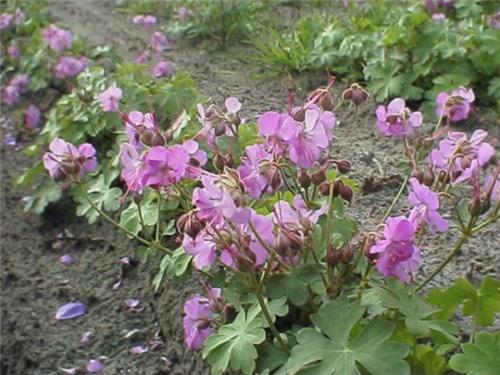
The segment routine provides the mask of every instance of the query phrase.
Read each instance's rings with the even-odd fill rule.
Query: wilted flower
[[[351,84],[349,88],[348,88],[342,92],[342,99],[344,100],[348,100],[352,101],[355,105],[359,105],[365,101],[366,101],[369,95],[367,91],[360,86],[360,85],[356,83],[352,83],[354,84]]]
[[[214,331],[212,324],[215,317],[213,309],[214,302],[219,303],[221,296],[221,290],[218,288],[210,288],[210,299],[199,295],[195,295],[185,302],[184,307],[184,312],[183,325],[185,337],[185,343],[188,348],[193,349],[197,349],[201,347],[205,339],[213,333]]]
[[[151,15],[137,15],[133,17],[133,23],[136,24],[146,27],[152,26],[156,24],[157,22],[157,20],[155,16]]]
[[[93,171],[97,167],[96,151],[92,145],[88,143],[81,144],[78,148],[60,138],[56,138],[50,143],[49,147],[51,152],[45,153],[43,157],[43,162],[44,166],[48,171],[51,177],[57,180],[70,176],[77,176],[81,177],[86,173]]]
[[[85,314],[86,312],[85,306],[80,302],[76,301],[76,302],[67,303],[67,304],[61,306],[57,311],[55,318],[58,320],[64,320],[76,318]]]
[[[97,96],[101,104],[103,111],[108,112],[114,112],[118,111],[119,107],[119,102],[122,98],[122,90],[115,86],[111,86]]]
[[[159,53],[163,52],[167,47],[168,45],[167,37],[162,32],[156,31],[151,36],[150,41],[150,45],[152,49]]]
[[[383,105],[379,106],[376,111],[378,129],[384,134],[388,136],[392,136],[399,139],[412,135],[416,128],[420,127],[423,121],[421,112],[415,111],[417,112],[412,112],[407,108],[404,100],[400,98],[396,98],[391,101],[386,109]]]
[[[430,190],[427,186],[423,185],[415,178],[410,178],[410,187],[409,202],[414,207],[410,215],[410,220],[414,221],[427,223],[432,231],[445,232],[449,227],[449,223],[440,215],[438,211],[440,204],[438,194]]]
[[[39,126],[41,117],[41,113],[37,106],[30,104],[26,110],[24,115],[25,125],[30,129],[35,129]]]
[[[440,141],[437,149],[432,150],[429,156],[428,160],[436,169],[450,174],[451,179],[454,184],[468,180],[477,174],[479,169],[488,163],[495,153],[493,146],[484,141],[488,134],[485,130],[477,129],[472,135],[469,140],[465,133],[459,132],[450,132],[447,138]]]
[[[171,76],[172,74],[173,67],[171,62],[167,61],[160,61],[156,63],[152,69],[151,74],[154,78],[167,77]]]
[[[437,117],[446,116],[450,121],[454,122],[463,120],[467,118],[469,114],[471,105],[475,99],[475,95],[472,89],[467,89],[463,87],[459,87],[458,89],[452,91],[451,95],[445,92],[440,93],[436,98],[436,113]]]
[[[319,160],[322,151],[328,147],[333,136],[332,130],[337,122],[333,113],[328,111],[321,111],[317,106],[311,106],[305,110],[304,117],[304,121],[298,121],[290,116],[285,119],[281,128],[281,137],[288,144],[289,158],[301,168],[311,168],[315,162]]]
[[[70,48],[72,43],[72,35],[70,31],[63,29],[59,28],[54,25],[50,25],[50,26],[42,30],[42,35],[47,44],[48,43],[52,50],[57,51],[61,51],[65,49]]]
[[[411,274],[417,270],[420,264],[420,250],[413,242],[416,228],[414,223],[410,220],[402,216],[391,217],[386,220],[383,238],[379,239],[369,250],[370,254],[379,255],[375,262],[377,270],[385,277],[394,276],[405,282],[409,282],[411,278]]]
[[[55,71],[55,77],[60,78],[72,77],[77,75],[84,70],[85,70],[88,65],[88,62],[87,58],[82,56],[78,57],[67,56],[63,56],[59,58],[59,59],[54,69]]]

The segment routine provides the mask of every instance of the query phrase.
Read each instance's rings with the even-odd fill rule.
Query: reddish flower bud
[[[318,103],[321,108],[326,111],[331,111],[333,108],[333,100],[332,96],[330,92],[325,90],[321,95]]]
[[[299,176],[299,182],[302,187],[306,189],[311,185],[311,179],[309,175],[308,175],[306,171],[302,170]]]
[[[340,160],[336,162],[336,166],[338,171],[343,174],[347,173],[351,171],[351,165],[349,161],[345,160]]]
[[[435,180],[435,178],[434,174],[431,169],[430,169],[425,172],[424,171],[423,177],[421,182],[425,185],[429,187],[432,186]]]
[[[424,173],[423,171],[419,170],[414,170],[413,173],[413,177],[417,179],[419,183],[423,183]]]
[[[323,170],[320,169],[320,170],[316,172],[311,175],[311,181],[317,186],[324,182],[326,180],[326,176]]]
[[[351,203],[353,195],[352,189],[344,184],[343,182],[339,180],[340,181],[336,181],[336,185],[338,189],[338,193],[342,199]]]
[[[192,238],[196,237],[200,231],[205,227],[205,223],[199,219],[194,211],[189,211],[178,218],[177,225],[179,232],[188,234]]]
[[[326,257],[326,262],[329,267],[333,268],[338,264],[341,259],[341,253],[330,244],[331,245],[328,245]]]
[[[344,264],[348,264],[352,259],[354,254],[352,246],[349,244],[348,244],[342,248],[341,253],[341,259]]]

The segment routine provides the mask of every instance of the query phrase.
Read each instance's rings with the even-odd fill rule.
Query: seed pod
[[[299,176],[299,182],[302,187],[306,189],[311,185],[311,179],[310,177],[305,170],[302,170]]]
[[[338,171],[343,174],[347,173],[351,171],[351,165],[349,161],[345,160],[340,160],[336,162],[336,166]]]
[[[344,246],[341,251],[341,259],[344,264],[348,264],[352,259],[354,254],[352,246],[349,244],[345,246]]]
[[[318,186],[326,180],[326,176],[323,170],[319,169],[321,170],[319,170],[311,175],[311,181],[312,181],[314,185]]]

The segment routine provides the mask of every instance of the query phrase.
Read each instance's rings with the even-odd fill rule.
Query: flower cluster
[[[45,41],[50,47],[54,51],[58,52],[62,51],[71,47],[73,38],[72,33],[68,30],[63,29],[58,27],[54,25],[50,25],[50,26],[42,30],[42,35]]]
[[[73,77],[77,75],[87,68],[89,61],[86,57],[82,56],[77,57],[69,56],[61,56],[58,61],[54,68],[54,73],[57,78],[66,78]]]
[[[439,117],[446,117],[453,122],[457,122],[468,118],[470,112],[471,106],[475,99],[474,93],[472,89],[468,89],[461,87],[452,91],[451,95],[445,92],[440,93],[436,98],[436,115]]]
[[[119,102],[122,98],[123,93],[121,89],[115,86],[111,86],[104,91],[100,94],[99,94],[98,98],[101,104],[101,106],[104,112],[114,112],[118,111],[119,107]]]
[[[24,23],[25,19],[25,13],[19,9],[17,9],[14,14],[8,13],[4,13],[0,14],[0,30],[4,30],[9,28],[9,27],[13,25],[18,26]]]
[[[27,93],[30,80],[27,75],[15,75],[10,81],[7,86],[3,90],[2,95],[4,104],[11,105],[17,104],[20,100],[21,94]]]
[[[400,98],[396,98],[390,102],[387,108],[381,105],[376,109],[377,123],[378,129],[385,135],[394,137],[398,139],[401,139],[412,135],[416,129],[422,125],[422,114],[419,112],[412,112],[407,108],[404,100]]]

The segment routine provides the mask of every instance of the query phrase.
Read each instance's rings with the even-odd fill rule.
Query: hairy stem
[[[276,338],[283,350],[287,355],[290,355],[290,350],[288,346],[283,340],[273,321],[271,316],[267,308],[267,306],[260,292],[260,291],[255,293],[264,316],[273,334]]]
[[[409,180],[410,176],[410,174],[408,174],[404,179],[398,192],[396,196],[389,207],[384,215],[384,216],[381,221],[383,223],[388,218],[395,206],[398,201],[402,195]]]

